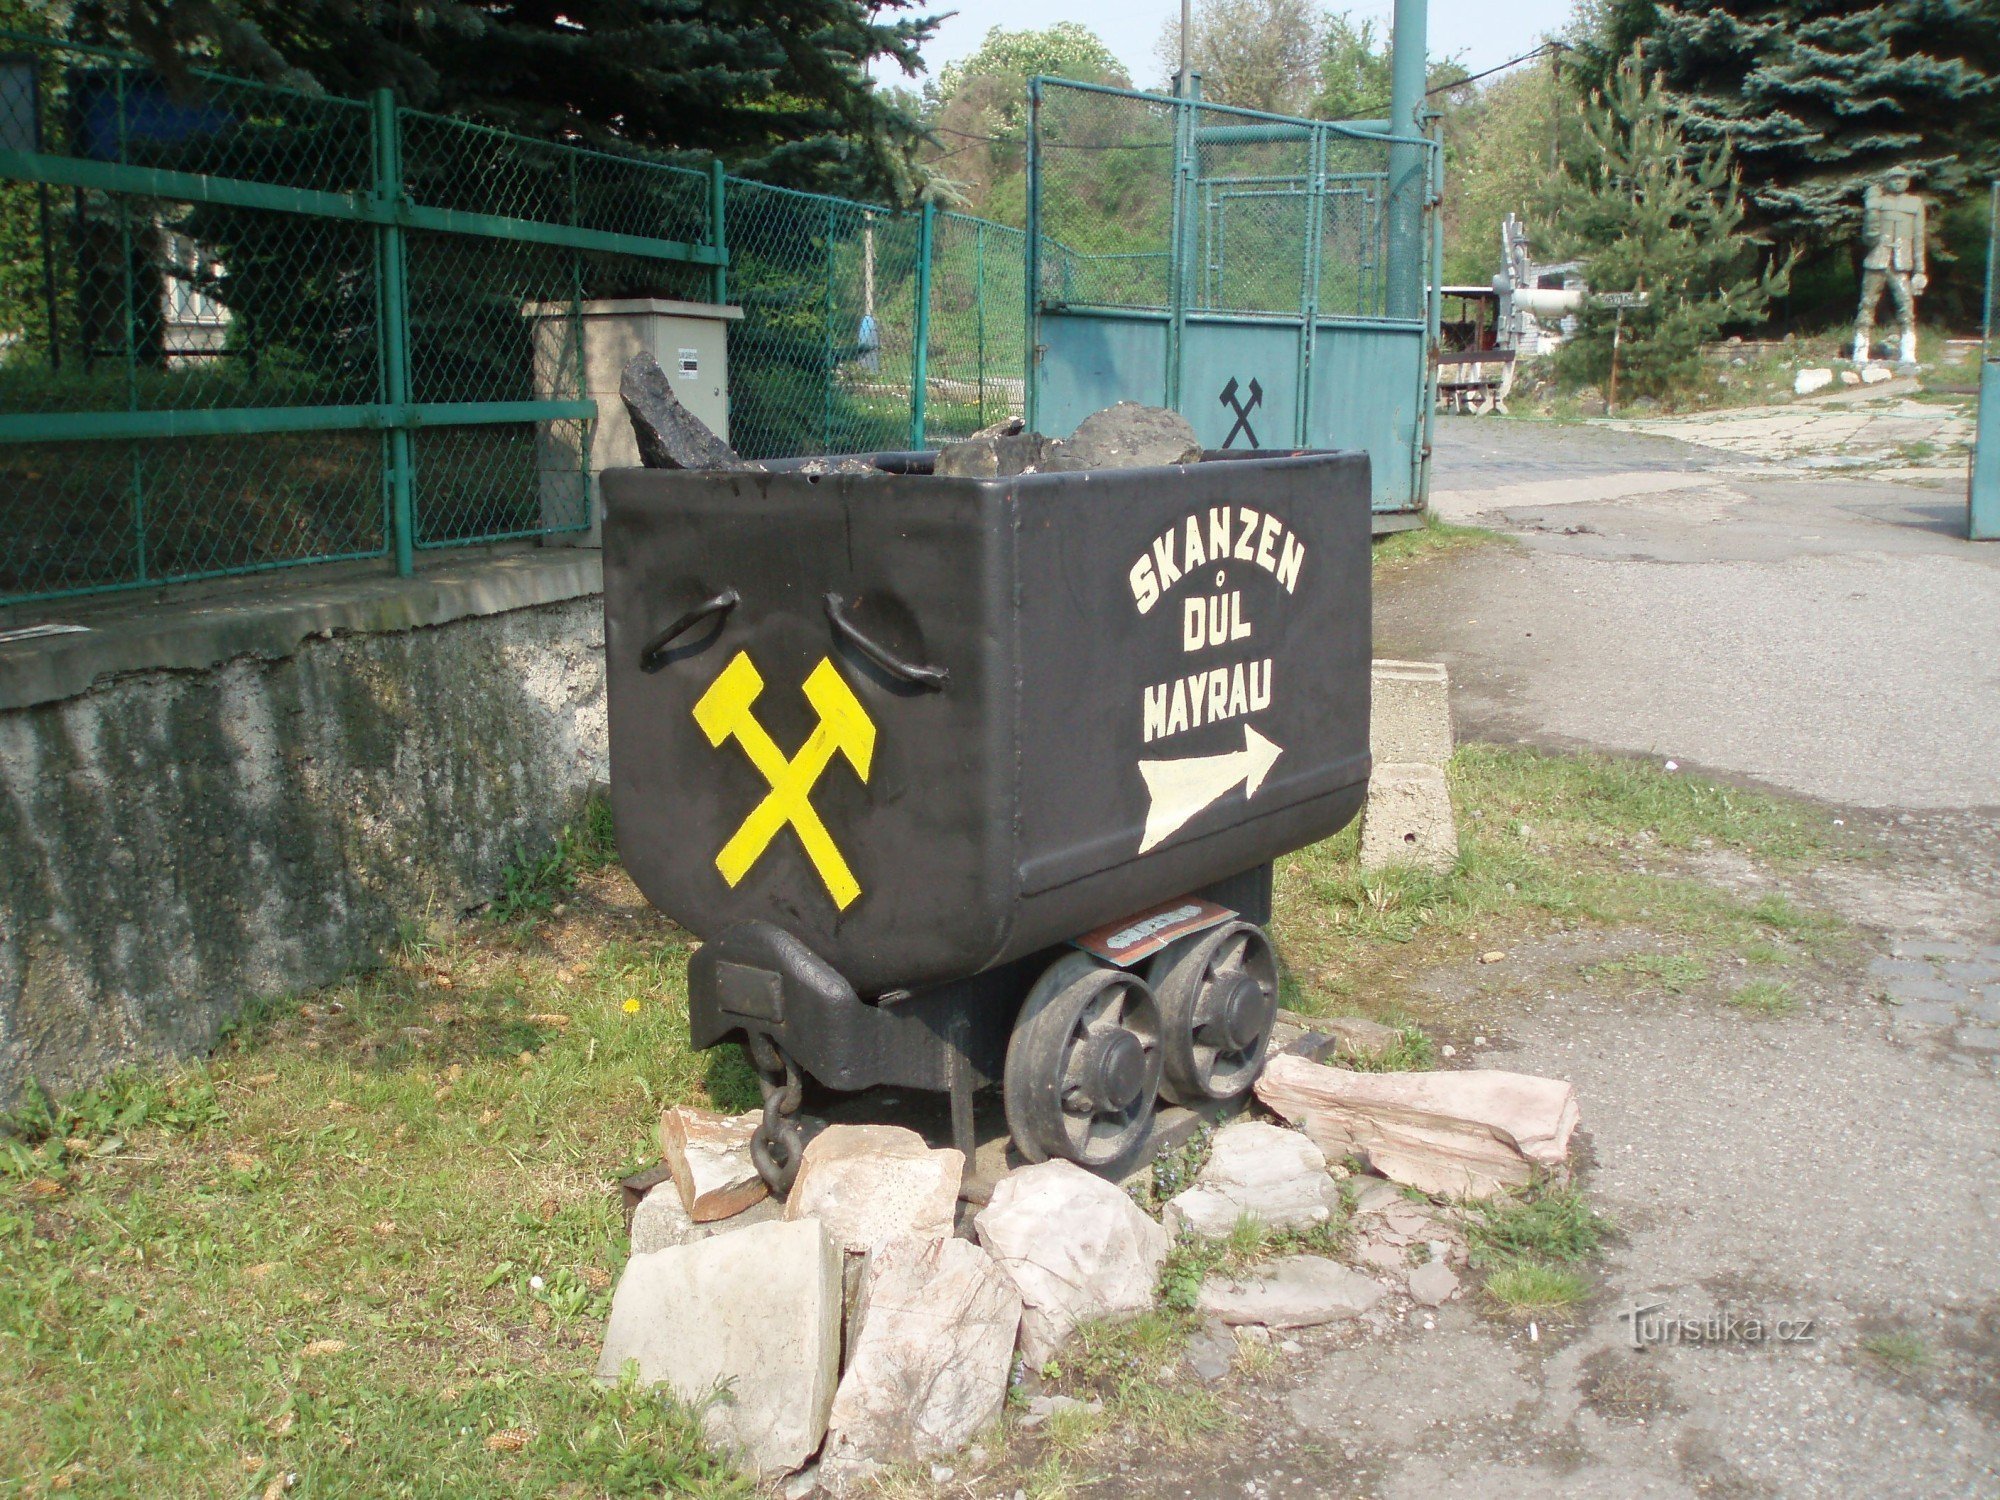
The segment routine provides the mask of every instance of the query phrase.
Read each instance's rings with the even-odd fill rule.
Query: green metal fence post
[[[1040,159],[1038,145],[1040,131],[1041,79],[1037,77],[1029,79],[1028,121],[1026,155],[1026,202],[1024,255],[1024,289],[1023,412],[1026,429],[1036,431],[1039,400],[1039,286],[1041,243],[1040,220]]]
[[[975,220],[975,269],[974,274],[975,296],[974,302],[977,361],[977,402],[979,414],[979,426],[984,427],[988,422],[985,405],[986,389],[986,356],[985,283],[984,274],[986,221]]]
[[[397,576],[408,577],[414,573],[414,538],[413,453],[408,408],[412,399],[409,374],[409,316],[405,232],[392,216],[404,193],[398,114],[393,89],[376,89],[371,98],[374,180],[373,197],[384,213],[376,229],[378,317],[383,328],[381,382],[382,399],[395,415],[385,435],[391,547]]]
[[[1167,302],[1168,317],[1165,379],[1165,406],[1181,411],[1188,272],[1192,184],[1191,162],[1195,104],[1185,95],[1172,104],[1174,122],[1174,161],[1170,207]]]
[[[926,199],[919,214],[911,386],[911,448],[920,450],[925,446],[932,267],[935,218],[935,205]]]
[[[1392,27],[1391,129],[1400,140],[1388,152],[1387,314],[1394,319],[1420,320],[1424,315],[1426,247],[1424,239],[1423,202],[1430,186],[1429,151],[1420,144],[1403,144],[1423,132],[1422,111],[1427,73],[1427,0],[1394,0]]]
[[[709,245],[720,257],[711,268],[711,301],[718,305],[726,304],[729,296],[726,230],[725,226],[726,174],[720,158],[711,160],[709,176],[709,212],[710,226]]]
[[[1968,539],[1973,540],[2000,540],[2000,345],[1996,345],[1996,264],[2000,262],[2000,180],[1991,185],[1988,256],[1982,329],[1980,393],[1968,493]]]
[[[1304,208],[1304,262],[1301,279],[1301,322],[1297,381],[1298,397],[1293,440],[1297,446],[1308,446],[1313,385],[1313,367],[1317,341],[1325,201],[1327,189],[1326,131],[1314,129],[1308,152],[1308,194]]]

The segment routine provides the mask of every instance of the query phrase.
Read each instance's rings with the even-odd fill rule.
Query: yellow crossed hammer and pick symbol
[[[737,885],[783,826],[791,824],[838,908],[843,910],[861,894],[859,885],[808,797],[836,754],[844,755],[862,782],[868,781],[876,730],[861,703],[828,658],[823,658],[803,684],[804,695],[818,715],[818,722],[796,755],[787,760],[752,711],[765,683],[746,653],[739,651],[694,706],[693,715],[714,747],[733,736],[771,789],[717,854],[716,866],[729,886]]]

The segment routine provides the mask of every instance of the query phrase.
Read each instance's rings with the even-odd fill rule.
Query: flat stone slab
[[[702,1409],[707,1430],[716,1441],[741,1453],[752,1467],[768,1475],[787,1472],[805,1463],[822,1443],[837,1382],[841,1337],[842,1256],[822,1224],[807,1220],[761,1224],[691,1244],[633,1256],[615,1290],[597,1377],[615,1381],[630,1361],[645,1383],[669,1386],[679,1398]]]
[[[1232,1279],[1210,1279],[1201,1289],[1197,1310],[1231,1325],[1252,1324],[1275,1329],[1310,1327],[1358,1316],[1371,1310],[1385,1294],[1381,1284],[1350,1268],[1324,1257],[1300,1256],[1285,1258],[1250,1276]]]
[[[1162,1220],[1169,1233],[1218,1238],[1228,1235],[1239,1220],[1247,1217],[1274,1229],[1300,1229],[1326,1222],[1341,1205],[1338,1186],[1328,1173],[1325,1153],[1301,1132],[1260,1121],[1240,1121],[1226,1126],[1215,1136],[1209,1158],[1193,1187],[1175,1197],[1165,1207]]]

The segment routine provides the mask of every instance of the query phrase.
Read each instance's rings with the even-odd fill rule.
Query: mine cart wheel
[[[1168,950],[1155,959],[1147,976],[1159,1001],[1163,1041],[1162,1095],[1173,1103],[1189,1106],[1238,1098],[1251,1088],[1263,1065],[1277,1011],[1278,990],[1276,960],[1270,940],[1259,926],[1234,920],[1197,937],[1190,946]]]
[[[1140,975],[1104,966],[1083,952],[1073,952],[1049,966],[1031,991],[1017,1019],[1008,1045],[1003,1084],[1006,1117],[1017,1149],[1032,1163],[1058,1156],[1100,1173],[1114,1175],[1134,1160],[1149,1140],[1161,1068],[1160,1020],[1153,994]]]

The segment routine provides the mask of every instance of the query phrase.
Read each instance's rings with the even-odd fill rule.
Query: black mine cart
[[[622,857],[647,898],[703,940],[689,971],[691,1030],[698,1047],[741,1037],[764,1082],[767,1111],[755,1145],[760,1168],[782,1191],[798,1162],[803,1080],[841,1091],[889,1085],[949,1092],[955,1138],[970,1151],[974,1089],[1000,1083],[1015,1147],[1030,1161],[1063,1156],[1105,1174],[1128,1170],[1148,1143],[1157,1095],[1193,1107],[1241,1096],[1261,1070],[1277,1005],[1277,966],[1269,938],[1272,859],[1338,831],[1361,809],[1369,773],[1370,485],[1365,455],[1336,453],[983,479],[934,476],[923,455],[881,455],[870,472],[606,472],[605,600],[613,803]]]

